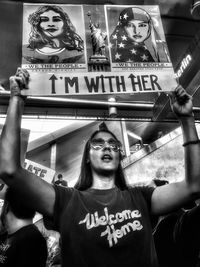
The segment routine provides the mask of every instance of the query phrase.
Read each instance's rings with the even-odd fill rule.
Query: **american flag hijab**
[[[140,8],[136,7],[131,7],[123,10],[120,14],[118,22],[116,27],[110,37],[110,46],[112,58],[112,62],[160,62],[160,61],[164,62],[168,62],[169,58],[167,54],[167,49],[163,47],[163,43],[154,27],[153,22],[149,14],[144,10]],[[128,34],[126,29],[130,22],[135,20],[140,21],[147,25],[148,27],[145,38],[142,42],[137,41],[137,42],[132,39]],[[159,51],[163,54],[160,56]]]

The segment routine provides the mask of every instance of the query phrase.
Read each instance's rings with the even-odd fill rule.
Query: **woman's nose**
[[[133,27],[134,33],[134,34],[138,34],[139,32],[139,28],[135,26]]]
[[[49,26],[53,26],[54,24],[53,20],[49,20],[48,23]]]
[[[136,27],[134,26],[131,28],[133,29],[133,33],[136,34]]]
[[[103,149],[105,150],[108,149],[106,150],[111,150],[111,148],[108,142],[105,142]]]

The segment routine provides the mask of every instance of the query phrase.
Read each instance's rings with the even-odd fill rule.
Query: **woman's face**
[[[91,169],[96,172],[101,174],[102,173],[107,173],[105,172],[113,173],[118,169],[120,158],[119,149],[117,149],[118,144],[116,140],[110,133],[104,132],[98,132],[93,138],[91,142],[91,145],[89,153],[89,158]]]
[[[63,33],[63,29],[64,23],[59,13],[54,12],[56,11],[50,10],[45,12],[40,15],[40,27],[45,34],[46,35],[51,38],[55,38],[62,34]]]
[[[146,22],[139,20],[132,20],[128,22],[127,26],[125,26],[125,30],[129,38],[135,42],[139,43],[144,42],[144,40],[148,38],[149,34],[149,24]]]

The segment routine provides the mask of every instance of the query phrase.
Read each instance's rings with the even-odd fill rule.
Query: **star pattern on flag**
[[[125,44],[123,44],[122,42],[118,44],[119,48],[124,48]]]
[[[130,50],[132,54],[136,54],[137,52],[134,48]]]
[[[126,20],[129,16],[126,14],[128,13],[124,14],[123,18]]]
[[[120,35],[119,31],[115,31],[111,36],[110,40],[111,42],[109,46],[111,50],[111,53],[113,62],[155,62],[150,52],[144,43],[139,43],[132,40],[127,36],[126,32],[121,32],[121,34]]]
[[[116,59],[120,59],[121,55],[117,53],[116,52],[115,57]]]
[[[117,35],[116,34],[112,36],[113,39],[117,39]]]
[[[121,40],[126,41],[127,39],[128,38],[124,35],[120,37],[123,39]]]
[[[141,56],[142,61],[148,61],[148,56],[146,56],[145,54]]]

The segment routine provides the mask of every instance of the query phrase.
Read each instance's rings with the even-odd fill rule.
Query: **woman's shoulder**
[[[142,194],[144,196],[149,196],[149,195],[151,196],[155,188],[151,186],[147,185],[131,185],[133,186],[129,186],[128,191],[132,194]]]

